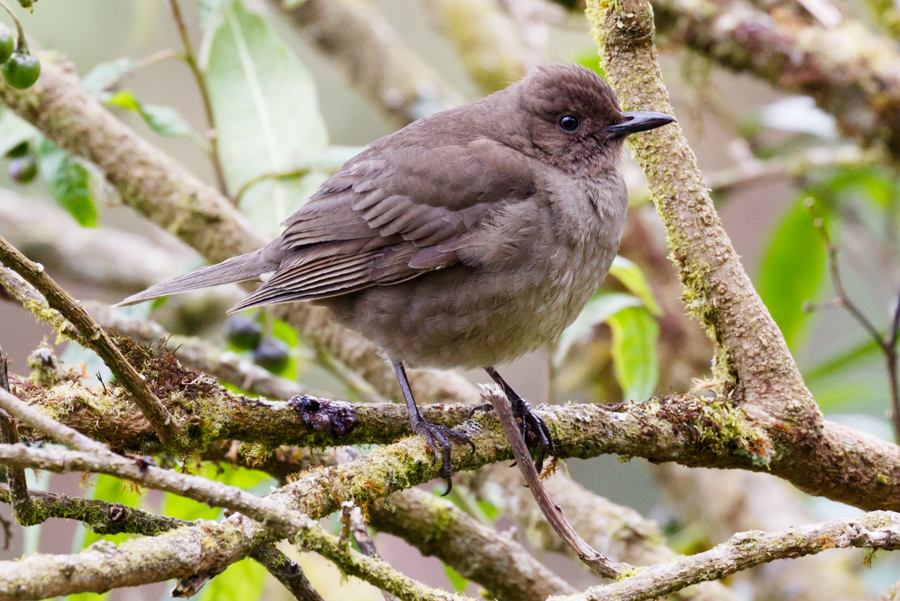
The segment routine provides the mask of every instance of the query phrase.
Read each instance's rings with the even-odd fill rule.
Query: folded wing
[[[534,194],[535,185],[526,156],[496,142],[481,139],[458,145],[437,147],[409,146],[383,153],[373,149],[347,164],[343,170],[325,182],[305,206],[287,220],[285,232],[272,244],[280,244],[285,256],[276,271],[258,290],[233,307],[232,311],[258,306],[334,296],[377,285],[388,285],[413,278],[432,270],[449,267],[459,261],[457,253],[471,234],[505,204],[524,200]]]

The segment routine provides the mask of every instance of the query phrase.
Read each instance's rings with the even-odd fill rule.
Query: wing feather
[[[457,253],[469,235],[505,204],[530,198],[536,187],[528,159],[513,149],[485,139],[477,139],[461,145],[393,148],[383,154],[376,148],[365,152],[324,183],[308,202],[285,222],[286,228],[279,241],[285,257],[272,277],[232,310],[299,300],[308,300],[343,294],[376,285],[386,285],[409,279],[435,269],[448,267],[459,261]]]

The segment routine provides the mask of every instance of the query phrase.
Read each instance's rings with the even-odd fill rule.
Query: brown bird
[[[286,221],[284,233],[262,249],[159,284],[124,300],[123,305],[220,284],[256,279],[265,282],[230,311],[296,301],[309,301],[329,307],[335,320],[375,341],[389,356],[401,385],[412,427],[443,460],[441,474],[450,484],[452,440],[470,442],[465,435],[424,420],[418,412],[403,365],[440,368],[481,367],[503,388],[517,417],[538,444],[538,471],[546,451],[555,450],[548,427],[493,368],[554,341],[575,318],[606,276],[618,249],[626,213],[627,193],[620,169],[622,140],[626,135],[659,127],[675,120],[661,113],[622,112],[612,89],[595,73],[579,66],[554,64],[541,67],[520,81],[477,102],[429,116],[376,141],[324,183],[306,204]]]

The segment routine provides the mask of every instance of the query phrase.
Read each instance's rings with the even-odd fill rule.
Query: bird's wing
[[[326,181],[304,206],[286,221],[286,228],[275,244],[280,244],[286,257],[271,278],[232,309],[333,296],[376,285],[385,285],[410,279],[428,271],[456,264],[461,243],[493,213],[506,204],[523,200],[534,194],[535,184],[528,160],[521,153],[493,141],[483,139],[459,145],[436,147],[405,147],[382,153],[370,152],[347,164],[343,170]]]

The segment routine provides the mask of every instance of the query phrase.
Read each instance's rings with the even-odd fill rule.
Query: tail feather
[[[235,257],[222,262],[157,284],[144,291],[131,296],[114,306],[118,307],[126,306],[161,297],[223,284],[246,281],[258,278],[262,274],[275,268],[263,255],[263,249],[255,252]]]

